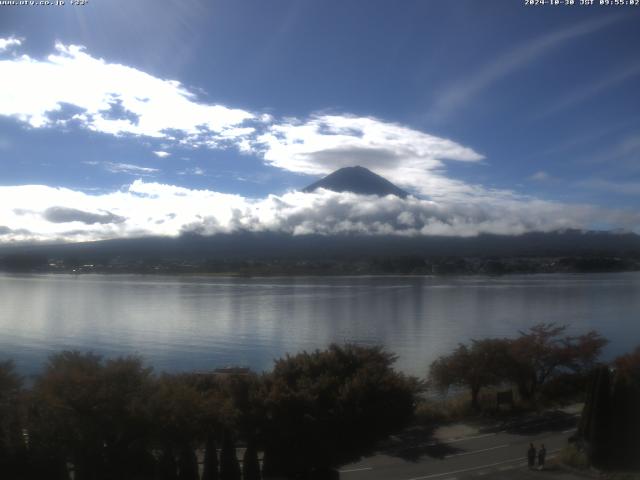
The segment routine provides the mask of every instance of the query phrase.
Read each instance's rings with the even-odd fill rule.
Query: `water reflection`
[[[458,342],[486,336],[512,336],[531,325],[542,321],[569,324],[575,332],[596,328],[612,341],[606,352],[608,356],[631,349],[640,337],[640,273],[587,275],[544,275],[493,277],[349,277],[245,278],[72,275],[0,275],[0,356],[14,358],[23,373],[35,373],[50,352],[66,348],[89,349],[108,355],[139,353],[159,370],[205,369],[228,364],[243,364],[259,370],[271,368],[273,358],[305,349],[321,348],[332,342],[382,343],[399,355],[399,368],[422,376],[431,360],[455,347]]]

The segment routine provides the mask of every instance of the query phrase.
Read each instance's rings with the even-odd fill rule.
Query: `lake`
[[[199,276],[89,275],[0,275],[0,360],[13,358],[22,374],[37,373],[49,354],[64,349],[90,350],[107,356],[139,354],[156,369],[168,371],[205,370],[228,365],[249,366],[259,371],[271,369],[273,359],[291,353],[325,347],[332,342],[352,342],[365,345],[382,344],[399,356],[397,367],[409,373],[424,376],[431,361],[471,338],[512,336],[538,322],[556,322],[569,325],[572,334],[596,329],[611,341],[604,352],[607,359],[640,345],[640,272],[611,274],[541,275],[431,277],[300,277],[254,278]]]

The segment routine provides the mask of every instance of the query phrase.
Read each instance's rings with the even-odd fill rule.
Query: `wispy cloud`
[[[551,179],[552,178],[547,172],[543,171],[537,171],[529,177],[530,180],[538,182],[545,182]]]
[[[545,118],[552,115],[580,104],[612,88],[640,75],[640,62],[634,62],[633,64],[624,66],[616,71],[589,84],[576,89],[572,93],[563,96],[561,100],[556,100],[553,104],[543,109],[531,118],[536,119]]]
[[[435,120],[443,120],[450,116],[470,101],[482,91],[489,88],[501,80],[543,56],[554,51],[558,46],[570,40],[591,34],[610,26],[624,18],[625,14],[612,14],[593,20],[587,21],[565,28],[544,34],[512,48],[484,66],[440,93],[434,105],[428,113],[429,117]]]
[[[196,166],[197,167],[189,168],[185,169],[178,172],[179,175],[187,175],[200,176],[205,175],[205,170],[200,167]]]
[[[158,157],[161,158],[165,158],[170,156],[171,154],[171,153],[164,151],[153,151],[153,154]]]
[[[155,173],[160,171],[158,169],[150,167],[145,167],[132,164],[124,163],[104,162],[106,163],[101,164],[106,170],[112,173],[123,173],[135,175],[142,175]]]
[[[640,155],[640,134],[636,133],[626,136],[620,139],[611,145],[602,148],[594,154],[583,158],[580,163],[587,164],[608,164],[615,165],[618,169],[623,168],[636,170],[640,169],[640,163],[638,159]]]
[[[618,181],[614,181],[597,178],[580,181],[577,185],[584,188],[602,191],[604,192],[618,194],[634,196],[640,196],[640,182]]]

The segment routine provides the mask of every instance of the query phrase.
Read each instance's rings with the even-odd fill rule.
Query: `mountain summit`
[[[390,195],[395,195],[401,198],[406,198],[408,193],[382,177],[363,167],[359,166],[347,167],[337,170],[320,180],[306,187],[301,191],[309,193],[321,188],[337,192],[350,192],[358,194],[383,196]]]

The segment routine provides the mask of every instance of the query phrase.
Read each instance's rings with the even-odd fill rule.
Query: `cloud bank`
[[[320,190],[313,193],[292,192],[279,196],[271,195],[263,199],[252,199],[206,190],[197,190],[137,180],[121,191],[94,195],[68,189],[39,186],[0,187],[0,216],[2,223],[0,238],[2,242],[36,241],[84,241],[150,235],[176,236],[188,232],[210,235],[242,231],[263,232],[281,232],[296,235],[314,234],[331,235],[341,234],[386,235],[439,235],[472,236],[482,233],[511,234],[567,228],[587,228],[595,222],[632,227],[640,224],[640,213],[612,211],[590,206],[562,204],[538,200],[503,201],[497,204],[479,202],[468,204],[437,202],[411,197],[403,199],[394,196],[378,197]]]
[[[313,175],[325,175],[344,166],[359,165],[370,169],[397,184],[433,198],[445,196],[470,194],[477,192],[478,188],[449,178],[445,175],[444,166],[445,161],[478,162],[484,158],[481,154],[450,140],[431,135],[400,125],[381,121],[377,119],[339,115],[315,116],[304,122],[291,121],[271,126],[268,131],[257,138],[258,145],[262,147],[265,161],[271,165],[285,170]]]

